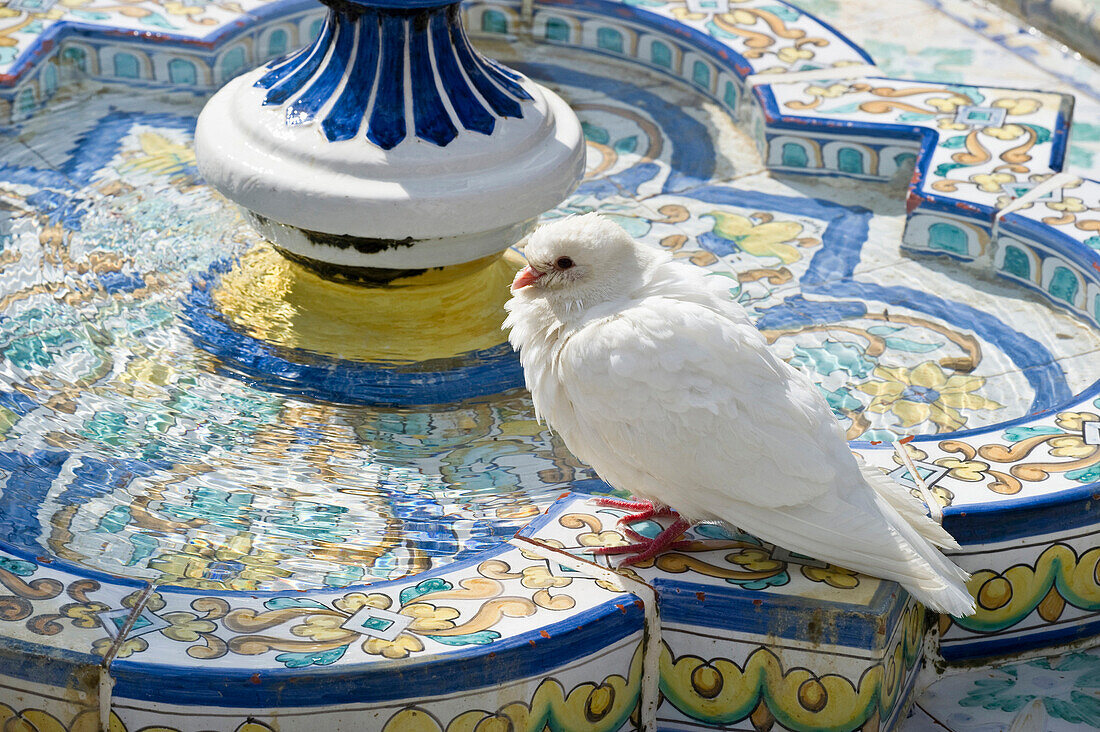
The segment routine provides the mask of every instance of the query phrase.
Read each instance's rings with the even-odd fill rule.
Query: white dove
[[[773,354],[742,308],[730,299],[728,281],[639,245],[616,224],[592,213],[547,224],[532,234],[525,248],[528,265],[516,275],[504,325],[521,360],[537,417],[559,433],[571,451],[611,485],[629,491],[646,502],[603,501],[636,511],[626,522],[655,515],[680,514],[675,523],[652,541],[628,530],[636,545],[604,548],[598,553],[637,553],[625,563],[651,557],[676,542],[692,522],[721,520],[777,545],[834,564],[898,582],[927,607],[961,617],[974,613],[974,602],[964,584],[969,576],[933,547],[959,548],[953,537],[924,514],[924,506],[875,467],[862,465],[849,449],[841,427],[811,380]]]

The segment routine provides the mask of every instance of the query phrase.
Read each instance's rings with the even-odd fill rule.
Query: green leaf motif
[[[453,585],[448,581],[438,578],[430,578],[424,580],[412,587],[408,587],[402,590],[399,596],[400,604],[403,606],[415,599],[430,593],[444,591],[452,589]]]
[[[173,25],[166,17],[157,13],[151,13],[151,14],[141,19],[141,22],[146,25],[172,30],[178,30],[177,26]]]
[[[818,388],[825,398],[828,404],[835,414],[839,417],[846,411],[854,411],[859,409],[864,405],[857,398],[853,397],[848,389],[844,387],[840,387],[835,390],[828,390],[818,384]]]
[[[1047,142],[1051,139],[1051,131],[1047,128],[1038,125],[1017,123],[1023,127],[1031,129],[1036,135],[1036,139],[1035,144],[1043,144]]]
[[[873,335],[883,336],[897,332],[903,329],[902,327],[883,325],[868,327],[867,332]]]
[[[288,668],[301,668],[313,665],[322,666],[329,665],[340,659],[344,654],[349,646],[345,645],[336,648],[318,652],[286,652],[275,657],[276,660],[282,663]]]
[[[828,109],[822,109],[818,111],[822,114],[851,114],[859,111],[860,102],[854,102]]]
[[[37,568],[34,563],[7,557],[0,557],[0,569],[19,576],[28,576],[33,575]]]
[[[784,586],[790,582],[790,578],[788,572],[784,570],[774,576],[747,581],[727,578],[726,582],[736,585],[744,589],[751,590],[763,590],[773,586]]]
[[[939,144],[942,148],[955,149],[965,147],[966,136],[962,135],[958,135],[945,140],[941,140]]]
[[[706,25],[706,28],[710,35],[717,38],[734,39],[738,39],[738,36],[723,29],[713,21],[709,21]]]
[[[107,13],[78,10],[71,10],[70,14],[75,17],[85,20],[94,21],[100,21],[109,19],[111,16]]]
[[[445,636],[427,635],[424,636],[442,644],[459,646],[466,645],[483,645],[491,643],[502,636],[498,631],[485,630],[474,633],[456,636]]]
[[[1067,471],[1065,475],[1067,479],[1083,483],[1090,483],[1100,480],[1100,465],[1093,466]]]
[[[945,163],[938,165],[933,174],[938,177],[946,177],[948,172],[958,168],[967,167],[963,164],[959,163]]]
[[[925,121],[936,116],[934,113],[907,112],[898,116],[898,122],[912,122]]]
[[[1011,442],[1018,442],[1025,439],[1039,435],[1045,435],[1062,434],[1063,430],[1049,426],[1030,427],[1032,426],[1013,427],[1007,430],[1003,434],[1003,438]]]
[[[610,136],[607,130],[601,127],[586,122],[582,122],[582,129],[587,140],[600,144],[607,145],[610,141]]]
[[[622,154],[632,153],[636,150],[638,143],[637,135],[633,135],[619,140],[614,144],[613,148],[617,153]]]

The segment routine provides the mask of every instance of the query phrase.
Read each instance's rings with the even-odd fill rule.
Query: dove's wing
[[[573,425],[553,424],[579,456],[618,488],[665,502],[692,518],[725,517],[714,502],[732,499],[762,507],[799,505],[855,482],[857,467],[832,413],[807,378],[781,361],[767,347],[762,335],[746,320],[734,320],[701,304],[652,296],[607,317],[593,319],[567,336],[554,365],[574,413]]]

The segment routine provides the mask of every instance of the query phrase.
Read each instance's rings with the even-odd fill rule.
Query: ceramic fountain
[[[1100,632],[1097,532],[1100,401],[1095,355],[1100,351],[1100,186],[1089,167],[1066,165],[1075,99],[1057,84],[999,77],[1009,58],[983,76],[923,81],[886,66],[919,56],[875,42],[875,26],[904,23],[902,3],[852,18],[827,2],[540,0],[189,3],[16,1],[0,14],[0,117],[10,133],[0,139],[0,374],[0,655],[0,716],[7,728],[44,730],[468,730],[911,729],[935,717],[959,732],[1046,713],[1049,729],[1089,729],[1092,642]],[[582,549],[622,541],[615,510],[594,508],[585,496],[610,491],[534,420],[518,367],[499,330],[500,307],[532,221],[590,209],[613,217],[639,239],[723,277],[782,356],[813,374],[859,453],[907,486],[914,480],[888,443],[898,436],[939,502],[980,606],[974,618],[930,617],[897,586],[785,551],[727,527],[697,526],[693,545],[624,571]],[[1088,104],[1091,67],[1077,61],[1074,91]],[[937,1],[926,22],[978,12]],[[1001,27],[984,15],[974,34]]]

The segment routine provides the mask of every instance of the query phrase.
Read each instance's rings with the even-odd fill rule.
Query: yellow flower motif
[[[386,658],[395,660],[408,657],[412,653],[423,651],[423,645],[419,639],[407,634],[401,634],[392,641],[387,641],[377,638],[371,638],[363,642],[362,649],[370,655],[380,655]]]
[[[128,161],[119,166],[119,171],[123,173],[135,172],[158,176],[166,176],[174,182],[187,177],[185,171],[196,162],[194,151],[188,147],[174,142],[162,135],[150,132],[139,134],[139,143],[141,147],[141,153],[130,153]],[[201,12],[203,8],[195,8]]]
[[[792,46],[788,46],[779,50],[776,55],[782,61],[786,63],[792,63],[800,59],[813,59],[814,53],[809,47],[797,48]]]
[[[903,449],[913,461],[920,461],[924,460],[928,457],[928,453],[918,447],[911,442],[903,444]],[[895,452],[892,457],[894,463],[899,466],[903,464],[902,460]]]
[[[100,626],[100,620],[98,617],[98,613],[108,610],[110,606],[95,601],[86,603],[64,605],[61,609],[65,616],[72,619],[72,624],[77,627],[88,628],[94,628]]]
[[[928,105],[944,113],[953,113],[961,106],[969,105],[973,104],[973,100],[961,95],[956,94],[945,98],[939,97],[935,97],[925,100]]]
[[[353,615],[364,607],[368,606],[377,609],[385,610],[389,609],[392,604],[392,599],[387,595],[380,593],[373,593],[368,595],[360,592],[352,592],[338,599],[334,603],[335,607],[351,615]]]
[[[164,628],[161,633],[170,639],[183,642],[192,642],[198,640],[201,634],[214,632],[217,628],[214,622],[199,618],[194,613],[182,611],[178,612],[167,613],[160,616],[171,624],[168,628]]]
[[[640,575],[630,567],[619,567],[615,569],[616,574],[641,582],[644,581]],[[597,580],[596,585],[606,590],[613,592],[617,592],[621,591],[621,586],[605,580]]]
[[[1024,115],[1032,113],[1036,111],[1042,106],[1039,100],[1027,96],[1022,98],[1004,98],[993,102],[992,106],[1006,109],[1009,115]]]
[[[557,577],[551,574],[545,564],[527,566],[522,572],[523,578],[520,583],[526,588],[537,589],[555,587],[563,587],[569,585],[572,580],[566,577]]]
[[[804,576],[814,582],[822,582],[834,588],[851,589],[859,586],[859,580],[856,572],[830,564],[825,568],[802,566],[801,571]]]
[[[309,638],[315,641],[324,642],[354,637],[352,632],[340,627],[348,619],[343,616],[337,615],[316,614],[308,617],[304,622],[293,627],[290,632],[296,636]]]
[[[126,658],[136,653],[144,652],[148,647],[148,644],[144,638],[138,637],[129,639],[123,642],[118,648],[115,655],[116,658]],[[102,657],[106,656],[113,644],[113,640],[109,638],[100,638],[93,642],[93,653]]]
[[[937,466],[948,468],[948,475],[959,480],[970,482],[977,482],[984,479],[985,473],[990,467],[989,463],[973,460],[963,460],[953,457],[945,457],[933,461]]]
[[[588,532],[580,534],[577,538],[580,545],[587,547],[617,546],[629,544],[629,542],[617,531],[608,530],[599,532]]]
[[[1067,457],[1077,459],[1088,457],[1093,455],[1097,448],[1093,446],[1085,444],[1082,436],[1078,435],[1067,435],[1050,439],[1048,443],[1051,447],[1050,454],[1056,457]]]
[[[932,496],[940,506],[944,507],[952,505],[954,497],[954,492],[940,486],[935,486],[930,489]],[[914,488],[909,490],[912,496],[922,503],[926,502],[919,489]]]
[[[689,20],[702,20],[708,17],[707,13],[693,12],[683,6],[672,8],[671,13],[675,18],[682,21]]]
[[[1100,416],[1092,413],[1084,412],[1073,412],[1068,411],[1057,414],[1055,422],[1057,426],[1068,432],[1080,432],[1085,422],[1089,422],[1100,421]]]
[[[783,264],[791,264],[801,259],[802,255],[796,246],[787,243],[797,238],[803,229],[802,224],[794,221],[773,221],[757,224],[747,217],[722,211],[716,210],[703,215],[713,218],[715,222],[713,233],[724,239],[731,241],[740,249],[753,256],[760,257],[775,257],[781,260]]]
[[[455,609],[447,606],[438,607],[429,603],[414,603],[401,608],[400,613],[414,618],[413,622],[408,626],[410,630],[426,633],[437,632],[455,627],[453,619],[459,616],[459,612]]]
[[[1076,213],[1088,210],[1081,199],[1073,197],[1066,197],[1061,201],[1053,201],[1045,203],[1047,207],[1053,210]]]
[[[837,83],[826,87],[815,85],[806,87],[805,92],[810,95],[828,98],[833,98],[838,97],[847,92],[850,86],[843,84]]]
[[[291,576],[290,572],[278,566],[287,556],[268,550],[252,550],[250,536],[232,538],[227,545],[214,548],[205,542],[195,541],[176,552],[167,552],[150,561],[150,566],[161,573],[161,581],[182,586],[203,589],[256,590],[262,583]],[[213,573],[220,575],[224,571],[223,567],[211,567],[217,563],[238,563],[243,566],[227,579],[212,579],[208,576]]]
[[[969,129],[968,125],[959,122],[955,122],[952,118],[941,118],[937,120],[937,125],[940,129],[949,130],[965,130]]]
[[[1018,125],[1012,124],[1008,124],[998,127],[988,127],[981,129],[982,133],[995,137],[1002,140],[1011,140],[1019,137],[1024,134],[1024,128]]]
[[[736,9],[731,12],[727,12],[723,17],[735,24],[740,25],[754,25],[759,18],[751,12],[741,9]]]
[[[149,596],[144,605],[144,609],[154,612],[161,610],[166,606],[166,602],[160,592],[153,592]],[[140,601],[143,591],[136,591],[124,597],[121,602],[122,606],[128,608],[135,608]]]
[[[784,563],[772,557],[770,552],[761,548],[742,549],[738,552],[727,555],[725,560],[751,571],[773,571],[782,569]]]
[[[980,190],[993,193],[1003,190],[1003,183],[1015,182],[1015,175],[1008,173],[988,173],[984,174],[977,174],[970,176],[970,181],[975,184]]]
[[[540,538],[536,540],[542,545],[559,549],[564,548],[564,543],[556,539],[544,538]],[[536,561],[540,561],[545,558],[541,555],[524,548],[520,548],[521,556],[529,560]]]
[[[857,386],[860,390],[874,397],[865,411],[876,413],[891,413],[898,417],[902,427],[907,429],[930,419],[942,432],[962,428],[966,421],[957,410],[984,410],[1001,409],[1002,405],[973,393],[984,384],[984,378],[957,374],[948,376],[935,361],[926,361],[911,369],[877,366],[873,374],[882,380],[868,382]]]

